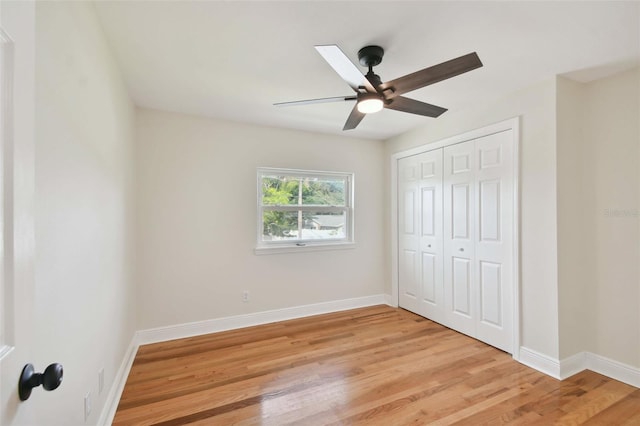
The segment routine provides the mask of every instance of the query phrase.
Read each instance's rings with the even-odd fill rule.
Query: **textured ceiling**
[[[455,111],[502,96],[560,73],[581,81],[588,81],[637,65],[640,57],[640,2],[443,2],[395,1],[361,2],[188,1],[97,1],[96,10],[134,102],[139,106],[264,125],[385,140],[434,119],[388,110],[366,117],[357,129],[345,132],[341,129],[353,105],[349,102],[278,108],[271,104],[278,102],[346,95],[353,93],[312,47],[319,44],[337,44],[358,65],[357,52],[364,45],[377,44],[385,49],[384,61],[375,69],[384,81],[475,51],[484,63],[484,67],[405,95]]]

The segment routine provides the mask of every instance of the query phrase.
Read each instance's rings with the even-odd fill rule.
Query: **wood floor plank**
[[[640,412],[638,408],[640,405],[640,389],[636,389],[630,393],[624,398],[618,401],[614,404],[603,410],[597,415],[588,420],[583,424],[592,426],[606,424],[611,413],[615,413],[621,418],[626,418],[626,421],[621,422],[621,424],[636,425],[640,425]]]
[[[370,307],[141,346],[133,363],[113,424],[117,426],[132,425],[317,425],[510,424],[537,424],[640,425],[640,390],[587,370],[560,382],[514,361],[510,355],[409,312],[384,306]]]

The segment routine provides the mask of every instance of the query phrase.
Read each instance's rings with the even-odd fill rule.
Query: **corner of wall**
[[[587,349],[590,345],[592,325],[589,313],[591,305],[591,282],[594,274],[587,270],[592,267],[592,263],[586,261],[589,233],[586,228],[586,206],[583,170],[585,152],[584,127],[584,85],[559,75],[556,80],[556,164],[557,186],[556,192],[557,206],[557,241],[558,273],[559,357],[563,358]]]

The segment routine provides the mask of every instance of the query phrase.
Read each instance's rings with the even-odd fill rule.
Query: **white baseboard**
[[[560,364],[558,360],[536,351],[525,347],[520,347],[519,352],[519,362],[557,379],[560,379]]]
[[[112,424],[124,387],[137,352],[138,346],[135,333],[134,335],[115,377],[108,394],[100,416],[97,425],[104,426],[108,426]]]
[[[138,344],[147,344],[212,333],[247,327],[309,316],[334,312],[382,304],[387,304],[384,294],[326,302],[254,313],[213,319],[176,325],[137,331],[136,340]]]
[[[576,374],[586,369],[587,362],[586,360],[587,352],[580,352],[560,361],[560,378],[563,380]]]
[[[596,354],[589,352],[580,352],[562,360],[558,360],[525,347],[521,347],[519,361],[524,364],[541,372],[557,379],[562,380],[587,369],[635,387],[640,388],[640,368],[628,365],[612,359]]]
[[[563,379],[571,376],[583,370],[588,369],[632,386],[640,388],[640,368],[628,365],[612,359],[596,354],[589,352],[582,352],[561,361],[561,370]]]
[[[383,297],[384,295],[385,304],[389,305],[389,306],[397,308],[398,306],[397,302],[394,302],[392,299],[392,295],[388,294],[384,294]]]

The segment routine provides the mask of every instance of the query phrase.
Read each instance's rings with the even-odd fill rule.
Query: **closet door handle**
[[[464,248],[459,248],[460,253],[461,252],[464,252]]]
[[[427,247],[430,248],[431,248],[431,244],[428,244]]]

